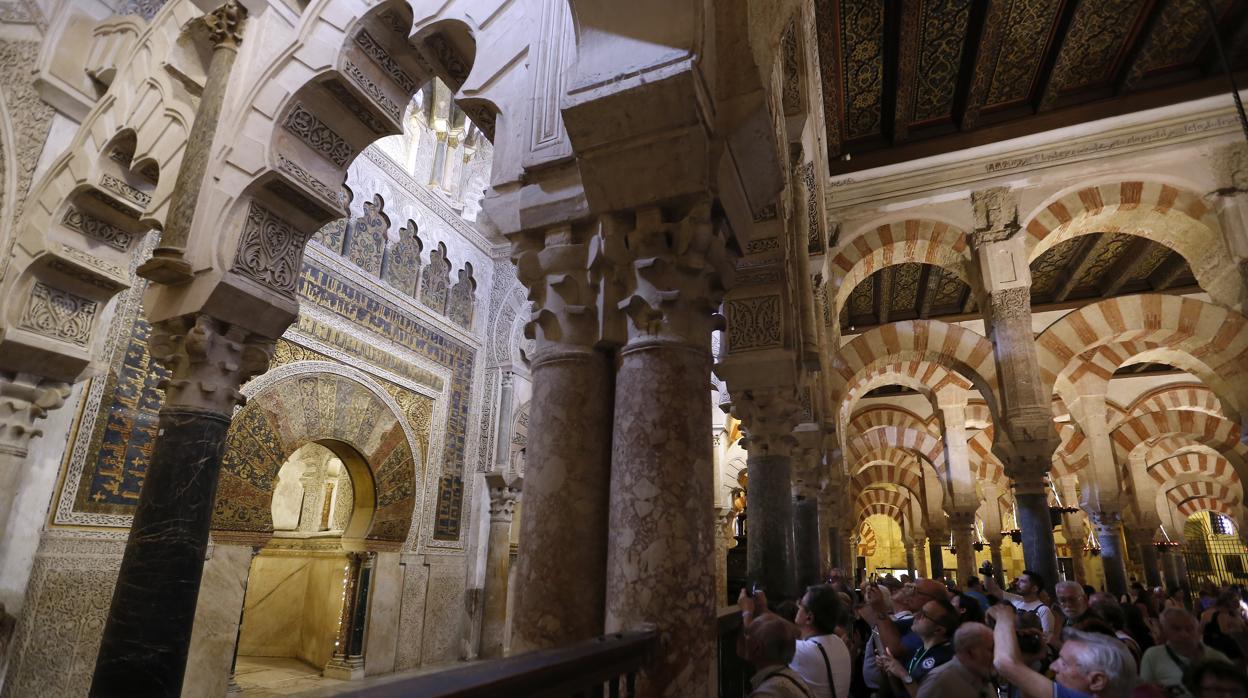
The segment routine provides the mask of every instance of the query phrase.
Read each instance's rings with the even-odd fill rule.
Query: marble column
[[[1049,507],[1045,473],[1030,470],[1015,475],[1015,496],[1018,527],[1021,532],[1024,561],[1027,568],[1038,572],[1043,576],[1051,594],[1058,577],[1059,569],[1056,556],[1056,546]]]
[[[1155,527],[1149,526],[1147,527],[1139,527],[1131,529],[1132,537],[1139,549],[1139,559],[1143,569],[1145,583],[1150,590],[1155,587],[1162,586],[1162,579],[1161,568],[1154,542]]]
[[[1185,558],[1181,548],[1173,548],[1170,553],[1174,562],[1175,573],[1178,581],[1178,586],[1186,590],[1190,600],[1192,591]]]
[[[205,315],[156,322],[149,340],[150,354],[171,372],[159,418],[159,428],[123,556],[96,663],[91,692],[93,696],[132,695],[177,696],[181,691],[225,440],[234,407],[244,400],[238,388],[249,378],[265,370],[272,355],[274,341],[254,336]]]
[[[1005,579],[1003,565],[1002,546],[1003,538],[999,537],[989,537],[987,541],[990,551],[990,556],[993,568],[993,576],[999,585],[1005,585]]]
[[[840,541],[841,529],[836,526],[830,526],[826,529],[829,541],[829,548],[831,557],[830,562],[830,566],[834,569],[840,570],[841,574],[848,578],[852,573],[847,566],[847,562],[843,557],[843,551],[844,547]]]
[[[715,684],[716,652],[716,612],[713,533],[714,481],[708,389],[711,372],[710,342],[715,310],[722,296],[722,275],[731,271],[725,244],[711,219],[709,202],[702,200],[680,216],[654,208],[637,210],[635,220],[622,223],[628,254],[622,261],[625,295],[618,305],[626,317],[627,341],[621,350],[617,377],[611,472],[610,535],[607,541],[606,632],[657,628],[662,643],[637,679],[639,695],[706,696]],[[754,472],[750,470],[749,538],[756,534]]]
[[[747,538],[747,576],[761,586],[771,598],[791,598],[797,593],[793,530],[792,483],[792,449],[795,443],[792,431],[797,422],[798,405],[795,392],[790,388],[748,391],[733,398],[734,412],[741,418],[748,436],[742,441],[748,452],[747,467],[749,474],[749,528]]]
[[[917,576],[923,578],[929,578],[928,561],[928,557],[925,552],[923,539],[912,539],[912,546],[914,550],[915,564],[916,564],[915,571]]]
[[[503,472],[496,472],[485,475],[490,498],[490,521],[487,546],[487,557],[483,596],[483,613],[480,656],[485,659],[502,657],[504,646],[510,564],[510,534],[516,503],[520,496],[522,481],[520,477],[508,475]]]
[[[531,371],[533,389],[524,488],[524,513],[520,521],[519,551],[516,564],[510,652],[514,654],[565,645],[597,636],[602,632],[606,580],[607,514],[611,448],[613,383],[611,354],[595,348],[601,336],[596,312],[584,312],[599,303],[599,285],[589,274],[591,243],[598,230],[561,225],[536,233],[519,233],[511,236],[519,280],[525,284],[534,303],[533,320],[526,329],[536,341]]]
[[[364,632],[367,620],[368,596],[374,559],[374,553],[352,552],[347,555],[346,569],[344,574],[343,601],[339,618],[338,632],[333,652],[322,673],[327,677],[340,680],[351,680],[360,678],[364,676],[363,645]]]
[[[942,531],[929,532],[928,540],[929,542],[930,574],[930,578],[940,580],[945,576],[943,557],[943,546],[947,544],[948,532]]]
[[[21,488],[22,473],[30,442],[43,433],[35,424],[51,410],[61,407],[71,391],[67,383],[50,381],[25,373],[0,372],[0,566],[8,566],[9,520],[12,514],[14,501]]]
[[[496,434],[496,448],[494,470],[498,473],[504,473],[511,470],[511,447],[513,414],[514,386],[514,373],[507,367],[500,369],[500,393]]]
[[[731,605],[732,593],[736,593],[737,589],[730,593],[727,587],[727,563],[728,551],[736,547],[735,526],[736,512],[730,507],[717,507],[715,511],[715,528],[714,532],[715,550],[715,601],[717,606]]]
[[[956,549],[957,571],[957,581],[962,585],[971,576],[975,574],[975,551],[973,546],[975,539],[975,511],[956,511],[949,514],[950,524],[953,534],[954,545]]]
[[[1107,591],[1117,596],[1127,594],[1128,588],[1123,547],[1123,532],[1121,511],[1094,511],[1089,514],[1101,547],[1101,556]]]
[[[154,250],[152,258],[142,264],[137,271],[138,275],[154,282],[173,285],[188,283],[193,277],[192,265],[185,258],[195,209],[206,174],[211,147],[215,137],[231,73],[241,41],[247,10],[239,1],[229,0],[215,10],[204,15],[201,20],[212,44],[213,50],[194,120],[189,133],[171,199],[170,207],[158,247]]]
[[[1087,578],[1084,542],[1086,533],[1082,525],[1077,518],[1077,514],[1068,513],[1062,515],[1063,527],[1071,554],[1073,573],[1076,581],[1082,583],[1086,582]]]
[[[1175,566],[1175,562],[1171,551],[1167,550],[1159,554],[1159,563],[1161,567],[1164,578],[1166,590],[1169,591],[1178,588],[1179,582],[1178,575]]]
[[[1056,550],[1049,514],[1045,482],[1059,440],[1052,422],[1051,389],[1041,376],[1030,307],[1030,270],[1024,242],[1026,234],[1020,227],[1017,198],[1008,187],[994,187],[971,192],[974,225],[971,238],[985,299],[981,300],[987,335],[992,344],[998,379],[1002,394],[993,447],[1016,486],[1018,526],[1022,530],[1024,555],[1027,567],[1042,574],[1051,589],[1058,578]]]
[[[912,577],[917,575],[917,570],[915,562],[915,551],[913,542],[907,540],[905,543],[905,552],[907,573],[911,575]]]
[[[797,584],[796,591],[799,593],[807,587],[819,583],[821,576],[819,558],[818,529],[819,525],[818,518],[817,499],[807,492],[796,494],[793,502],[794,518],[794,536],[795,565]]]

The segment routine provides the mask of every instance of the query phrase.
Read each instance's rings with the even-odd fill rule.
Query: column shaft
[[[905,547],[906,565],[908,573],[913,576],[917,574],[917,571],[915,563],[915,555],[914,546],[908,543]]]
[[[1016,491],[1015,496],[1018,525],[1021,532],[1024,560],[1027,568],[1040,573],[1051,590],[1058,579],[1058,567],[1056,555],[1056,548],[1048,502],[1043,476],[1037,477],[1033,476],[1016,478]]]
[[[587,350],[542,355],[532,364],[533,390],[525,483],[525,499],[516,569],[511,648],[513,653],[560,646],[601,634],[606,582],[607,515],[612,419],[612,387],[610,358],[604,353]]]
[[[747,460],[749,476],[747,552],[747,575],[764,589],[770,598],[792,597],[796,590],[796,577],[794,563],[793,513],[791,493],[791,458],[787,455],[753,455],[752,451]]]
[[[510,464],[513,410],[514,376],[510,370],[502,369],[500,377],[500,391],[499,408],[496,435],[496,449],[494,471],[501,473],[510,471]]]
[[[1161,567],[1153,540],[1155,528],[1136,528],[1132,532],[1139,549],[1140,562],[1143,568],[1144,577],[1146,584],[1149,589],[1162,586],[1162,580]]]
[[[973,525],[969,527],[954,527],[954,543],[956,551],[958,583],[963,584],[971,576],[975,574],[974,530]]]
[[[1101,546],[1101,556],[1107,591],[1117,596],[1125,595],[1128,590],[1123,548],[1121,513],[1114,511],[1092,512],[1090,516],[1094,524],[1098,540]]]
[[[944,577],[943,548],[945,535],[942,534],[929,535],[930,578],[935,579],[940,579]]]
[[[490,518],[487,556],[482,608],[481,658],[494,658],[503,656],[510,564],[510,536],[515,506],[520,487],[519,478],[510,479],[500,473],[491,473],[485,477],[490,496]]]
[[[1002,544],[1002,540],[998,538],[996,539],[989,539],[988,544],[990,548],[990,553],[993,570],[993,575],[999,585],[1005,585],[1005,579],[1003,567]]]
[[[706,387],[710,369],[709,349],[655,342],[628,346],[622,351],[615,405],[615,432],[611,471],[610,534],[608,539],[606,632],[615,632],[657,625],[664,644],[641,678],[643,695],[695,695],[706,692],[715,666],[715,625],[713,516],[711,422]],[[749,532],[751,543],[756,533],[754,478],[751,468]]]
[[[818,534],[818,507],[816,498],[798,496],[793,501],[794,515],[794,545],[797,586],[796,590],[799,594],[807,587],[819,583],[821,575]]]
[[[138,502],[104,630],[91,689],[91,696],[143,695],[148,696],[176,696],[180,694],[207,545],[217,482],[229,419],[222,414],[186,409],[162,409],[159,416],[159,428]]]

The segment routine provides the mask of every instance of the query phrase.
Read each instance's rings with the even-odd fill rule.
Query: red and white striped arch
[[[965,232],[945,223],[921,219],[911,219],[876,226],[850,239],[839,248],[828,264],[829,290],[833,293],[834,317],[838,317],[842,307],[855,287],[875,272],[885,267],[907,263],[922,263],[935,265],[949,270],[964,282],[968,281],[967,265],[972,261]]]
[[[1224,241],[1216,214],[1198,194],[1162,182],[1133,180],[1080,187],[1066,191],[1024,220],[1026,234],[1024,241],[1030,260],[1034,260],[1059,243],[1081,235],[1097,233],[1123,233],[1144,237],[1177,252],[1187,260],[1202,288],[1219,303],[1228,307],[1237,307],[1239,302],[1234,264]]]
[[[869,455],[889,449],[910,452],[921,457],[931,464],[943,479],[945,471],[945,454],[940,440],[929,432],[888,426],[852,435],[846,445],[851,464],[856,465],[865,461]]]
[[[1191,410],[1221,417],[1226,416],[1216,395],[1209,387],[1195,383],[1166,385],[1146,393],[1135,400],[1128,409],[1128,417],[1134,417],[1150,412],[1173,410]]]
[[[861,433],[883,427],[891,427],[911,429],[918,431],[925,431],[935,434],[940,430],[933,431],[929,423],[913,412],[904,408],[890,405],[871,405],[856,410],[848,425],[852,433]]]

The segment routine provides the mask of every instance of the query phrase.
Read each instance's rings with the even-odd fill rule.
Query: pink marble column
[[[480,654],[482,658],[494,658],[503,656],[507,606],[510,553],[510,533],[516,503],[519,498],[522,484],[521,478],[500,473],[490,473],[485,476],[490,498],[490,518],[486,570],[483,594],[483,611]]]
[[[526,329],[536,344],[531,370],[533,388],[524,487],[524,504],[514,582],[515,586],[510,652],[517,653],[569,644],[601,634],[603,625],[612,408],[612,362],[609,354],[594,348],[600,335],[596,312],[586,312],[599,302],[598,286],[589,273],[590,243],[597,230],[561,226],[538,232],[514,234],[511,238],[520,280],[528,287],[534,304],[532,321]]]
[[[639,210],[627,233],[627,294],[619,306],[627,317],[628,341],[621,351],[615,391],[615,420],[611,472],[610,536],[608,540],[606,632],[657,628],[662,645],[639,678],[639,695],[705,696],[714,694],[715,678],[714,509],[710,403],[707,398],[711,366],[710,335],[720,292],[720,274],[727,260],[723,245],[710,222],[709,205],[703,202],[681,217],[652,208]]]

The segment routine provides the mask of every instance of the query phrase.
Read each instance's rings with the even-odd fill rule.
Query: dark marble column
[[[990,550],[991,561],[993,566],[994,577],[999,585],[1005,585],[1002,550],[1001,548],[1003,541],[1001,537],[987,539]]]
[[[704,696],[715,669],[716,600],[714,562],[714,480],[708,388],[711,371],[710,337],[721,292],[720,275],[730,268],[723,241],[711,223],[709,202],[702,202],[678,220],[659,209],[639,210],[626,233],[628,257],[621,260],[627,290],[618,306],[626,314],[627,342],[621,350],[616,382],[611,476],[610,535],[607,540],[606,632],[619,632],[651,627],[658,629],[662,644],[639,677],[638,695]],[[749,498],[749,539],[756,535],[752,470]]]
[[[905,545],[906,566],[907,572],[913,576],[917,576],[917,570],[915,562],[915,554],[914,545],[907,541]]]
[[[943,546],[947,538],[947,532],[935,532],[929,535],[929,553],[930,565],[929,574],[931,579],[941,579],[944,577]]]
[[[597,312],[585,312],[597,306],[600,290],[587,271],[594,229],[558,225],[547,230],[510,235],[520,281],[525,284],[533,301],[533,321],[529,326],[536,344],[531,366],[532,390],[524,488],[524,511],[520,521],[519,549],[515,568],[510,652],[516,653],[562,646],[602,634],[604,616],[614,373],[610,353],[594,348],[600,336]]]
[[[797,589],[798,594],[807,587],[819,583],[821,576],[818,536],[818,519],[817,498],[800,495],[794,498],[794,542]]]
[[[750,390],[733,396],[733,411],[742,421],[747,434],[742,442],[748,451],[747,468],[749,475],[747,557],[747,574],[750,580],[758,583],[771,599],[792,598],[798,592],[794,545],[794,518],[792,492],[793,474],[792,451],[796,442],[791,432],[796,425],[799,406],[793,389]]]
[[[1015,478],[1015,497],[1018,526],[1021,532],[1025,564],[1027,568],[1042,574],[1052,595],[1052,589],[1059,577],[1054,536],[1046,490],[1046,475],[1032,471],[1018,474]]]
[[[1174,556],[1175,554],[1171,551],[1167,550],[1160,555],[1160,562],[1164,575],[1166,589],[1169,591],[1178,588],[1180,584]]]
[[[961,584],[965,584],[966,579],[975,574],[976,560],[973,544],[975,539],[975,512],[950,512],[950,521],[956,550],[957,570],[957,581]]]
[[[1101,558],[1105,576],[1106,590],[1118,597],[1127,593],[1128,588],[1124,557],[1121,513],[1116,511],[1092,511],[1089,516],[1095,527],[1096,534],[1101,546]]]
[[[841,532],[839,527],[835,526],[830,526],[827,530],[831,558],[830,563],[831,567],[835,569],[839,569],[846,578],[852,576],[852,571],[846,568],[846,562],[842,557],[842,552],[844,547],[840,539]]]
[[[95,668],[91,696],[180,696],[214,504],[216,485],[232,409],[243,400],[237,389],[246,379],[265,369],[272,352],[272,341],[248,337],[245,332],[202,315],[194,319],[178,318],[155,324],[149,344],[152,356],[166,365],[173,374],[166,386],[166,399],[159,416],[159,429],[124,553]]]
[[[1156,527],[1139,527],[1131,530],[1132,537],[1138,547],[1140,562],[1143,568],[1145,582],[1149,589],[1162,586],[1162,572],[1156,549],[1153,541]]]

